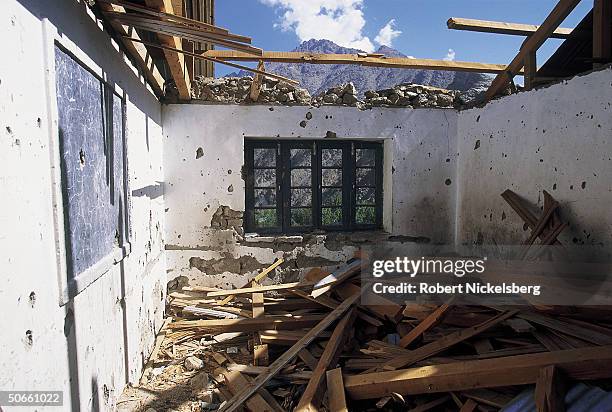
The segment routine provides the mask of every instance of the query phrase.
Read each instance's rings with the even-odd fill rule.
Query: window
[[[275,141],[247,140],[245,144],[246,186],[246,231],[261,233],[304,232],[317,229],[330,230],[356,230],[381,228],[382,224],[382,168],[383,158],[382,143],[359,141],[330,142],[326,141]]]

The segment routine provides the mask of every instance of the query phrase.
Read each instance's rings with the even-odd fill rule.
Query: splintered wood
[[[521,391],[530,390],[538,411],[563,411],[568,382],[612,378],[612,310],[604,308],[521,307],[459,306],[455,298],[420,304],[412,303],[401,305],[381,298],[380,305],[362,306],[360,272],[363,262],[356,257],[333,271],[316,270],[309,272],[303,281],[271,285],[264,277],[283,262],[278,261],[241,287],[229,290],[210,288],[184,288],[169,295],[169,311],[172,317],[165,325],[146,373],[152,374],[159,365],[182,367],[189,376],[206,370],[208,387],[198,392],[200,399],[208,392],[207,404],[223,412],[239,410],[260,411],[374,411],[379,410],[428,411],[494,411],[508,405]],[[532,246],[538,239],[547,244],[556,243],[556,229],[562,224],[557,215],[559,204],[547,194],[542,216],[538,218],[523,206],[512,192],[505,192],[504,197],[532,230],[523,246]]]

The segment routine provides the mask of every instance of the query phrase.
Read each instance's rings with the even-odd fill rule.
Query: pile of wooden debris
[[[605,379],[612,375],[612,319],[604,309],[532,308],[497,309],[483,306],[455,306],[452,301],[437,305],[399,305],[389,301],[380,306],[362,306],[360,280],[361,260],[356,258],[331,274],[318,269],[310,271],[302,282],[261,286],[260,282],[283,261],[278,261],[241,288],[230,290],[188,287],[169,296],[171,317],[164,326],[143,377],[143,384],[169,391],[178,384],[191,397],[190,410],[310,411],[317,410],[487,411],[500,410],[529,385],[536,384],[535,401],[540,411],[560,411],[563,404],[564,381]],[[164,407],[179,409],[168,399]],[[159,378],[164,376],[165,384],[160,388]]]

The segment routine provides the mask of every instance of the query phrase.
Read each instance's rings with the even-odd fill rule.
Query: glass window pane
[[[342,169],[322,169],[322,186],[342,186]]]
[[[255,209],[254,212],[255,223],[256,227],[266,228],[267,227],[273,227],[277,226],[277,220],[276,209]]]
[[[373,149],[356,149],[356,164],[359,168],[359,166],[366,166],[375,167],[375,157],[376,151]]]
[[[291,167],[304,167],[311,166],[311,149],[290,149]]]
[[[322,206],[342,206],[342,189],[330,188],[323,188],[322,191]]]
[[[338,225],[342,224],[342,208],[322,208],[322,225],[327,226],[334,225]]]
[[[254,198],[254,207],[272,207],[276,205],[276,189],[255,189]]]
[[[322,167],[342,167],[342,149],[322,149]]]
[[[291,226],[312,226],[312,210],[309,208],[301,208],[299,209],[291,209]]]
[[[254,183],[255,187],[276,187],[276,169],[254,169]]]
[[[311,169],[292,169],[291,172],[291,186],[293,187],[300,186],[304,186],[308,187],[312,186]]]
[[[291,206],[296,207],[307,207],[311,206],[312,202],[312,189],[291,189]]]
[[[361,187],[363,188],[357,188],[357,204],[360,205],[374,205],[375,203],[375,188],[365,187]]]
[[[375,186],[375,169],[369,168],[360,168],[356,170],[356,186]]]
[[[276,167],[276,148],[255,148],[254,151],[254,167]]]
[[[376,214],[375,207],[365,206],[367,207],[356,207],[356,217],[355,219],[357,224],[376,224]]]

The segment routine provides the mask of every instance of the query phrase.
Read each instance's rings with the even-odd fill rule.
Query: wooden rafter
[[[487,91],[485,98],[489,100],[502,91],[515,75],[519,74],[520,70],[524,67],[526,58],[532,53],[536,51],[552,34],[578,4],[581,0],[560,0],[542,24],[533,34],[526,39],[519,52],[505,70],[498,74]]]
[[[110,20],[109,22],[114,31],[121,36],[121,42],[140,68],[145,78],[148,82],[156,95],[160,97],[164,95],[164,80],[161,74],[155,65],[151,56],[135,30],[123,25],[119,22]],[[110,12],[124,12],[123,7],[106,3],[99,3],[99,7],[103,14]]]
[[[383,56],[376,56],[356,54],[321,54],[298,52],[288,52],[264,51],[262,55],[258,56],[237,51],[225,50],[211,50],[202,54],[202,56],[215,58],[220,60],[241,61],[251,61],[256,62],[261,60],[265,62],[294,63],[323,64],[349,64],[376,67],[440,70],[493,73],[501,73],[507,68],[503,65],[494,64],[425,59],[401,58],[390,58]]]
[[[596,67],[603,63],[609,62],[612,58],[612,0],[594,0],[593,17],[593,51],[594,67]]]
[[[164,54],[180,98],[188,101],[191,97],[191,86],[189,77],[186,68],[183,55],[172,50],[164,49]],[[149,7],[169,14],[174,14],[171,2],[170,0],[145,0],[145,4]],[[178,49],[182,49],[182,43],[180,38],[163,34],[158,34],[159,41],[163,45]]]
[[[540,26],[536,25],[495,21],[451,17],[447,22],[448,29],[468,31],[500,34],[510,35],[529,36],[536,32]],[[569,28],[556,28],[550,37],[554,38],[567,39],[574,29]]]

